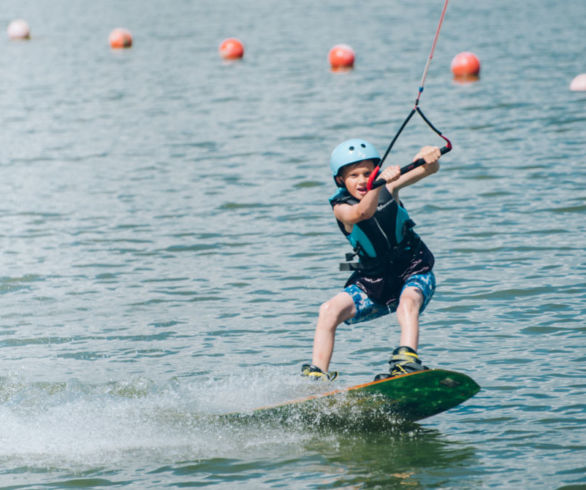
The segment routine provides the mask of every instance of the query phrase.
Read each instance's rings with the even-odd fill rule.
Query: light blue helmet
[[[380,155],[374,146],[370,143],[362,139],[354,138],[345,141],[339,144],[332,152],[330,160],[330,167],[336,184],[339,185],[336,179],[342,167],[364,160],[374,160],[376,165],[380,160]]]

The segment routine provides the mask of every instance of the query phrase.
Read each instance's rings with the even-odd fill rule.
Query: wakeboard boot
[[[301,370],[301,375],[309,378],[315,381],[321,380],[324,381],[333,381],[338,375],[338,371],[326,372],[322,371],[320,368],[312,364],[303,364]]]
[[[416,351],[409,347],[405,346],[400,346],[393,351],[389,364],[390,366],[389,373],[382,373],[375,376],[374,380],[376,381],[393,377],[400,375],[429,369],[428,367],[424,366],[418,356]]]

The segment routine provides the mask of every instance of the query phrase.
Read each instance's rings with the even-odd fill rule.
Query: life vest
[[[346,254],[346,263],[340,264],[341,270],[358,270],[372,273],[384,271],[394,262],[408,262],[410,258],[417,250],[421,242],[420,238],[413,230],[415,224],[410,218],[405,208],[394,200],[388,189],[384,186],[380,193],[376,212],[372,217],[354,224],[351,233],[347,232],[343,223],[337,219],[339,228],[349,241],[354,250],[354,254]],[[360,202],[350,195],[346,189],[342,188],[329,200],[332,207],[343,203],[353,205]],[[359,259],[358,264],[349,262],[357,254]]]

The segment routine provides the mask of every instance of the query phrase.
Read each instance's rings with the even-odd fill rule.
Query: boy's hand
[[[421,149],[414,158],[413,161],[423,158],[426,164],[431,164],[436,163],[439,159],[441,155],[440,150],[438,147],[429,146],[425,146],[421,148]]]
[[[401,175],[401,171],[399,166],[389,166],[383,170],[379,176],[380,179],[384,179],[387,183],[390,183],[397,180]]]

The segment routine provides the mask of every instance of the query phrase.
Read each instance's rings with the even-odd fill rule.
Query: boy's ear
[[[337,176],[336,175],[335,180],[339,187],[344,187],[344,182],[342,177],[341,176]]]

